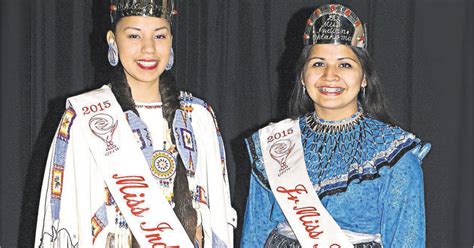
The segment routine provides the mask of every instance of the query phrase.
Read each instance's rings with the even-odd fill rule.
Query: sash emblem
[[[100,113],[93,116],[89,121],[89,126],[93,134],[102,140],[106,145],[105,156],[108,156],[119,149],[113,142],[113,136],[116,129],[118,125],[118,121],[113,119],[113,117],[107,114]]]
[[[278,141],[271,145],[269,152],[271,157],[276,161],[277,161],[280,166],[279,173],[278,171],[278,176],[280,176],[290,169],[286,163],[287,158],[290,154],[295,146],[290,140],[284,139]]]

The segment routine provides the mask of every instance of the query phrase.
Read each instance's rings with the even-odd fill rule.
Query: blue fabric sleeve
[[[253,173],[251,174],[249,192],[244,220],[241,244],[241,248],[256,248],[263,247],[270,232],[275,228],[279,221],[272,219],[272,209],[275,204],[275,200],[271,191],[267,191],[257,180]]]
[[[425,247],[426,240],[425,233],[425,214],[423,184],[423,176],[421,166],[421,160],[423,156],[419,156],[420,146],[406,153],[390,170],[380,170],[381,176],[386,178],[380,196],[381,226],[382,241],[384,247]]]

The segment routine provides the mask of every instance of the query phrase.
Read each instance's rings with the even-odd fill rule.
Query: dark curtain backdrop
[[[424,173],[428,247],[469,247],[473,246],[472,209],[472,158],[473,10],[473,0],[354,0],[339,2],[351,7],[368,24],[369,49],[381,78],[391,112],[401,125],[433,145],[432,151],[424,161],[423,168]],[[33,247],[37,208],[47,152],[64,107],[66,97],[97,87],[106,82],[107,66],[105,36],[107,17],[107,4],[101,0],[2,0],[1,5],[1,137],[1,247]],[[239,213],[239,227],[236,231],[236,241],[240,236],[247,192],[250,167],[242,139],[266,123],[285,118],[288,100],[293,84],[293,65],[302,47],[301,40],[305,21],[314,7],[330,1],[298,0],[186,0],[179,0],[177,4],[179,15],[173,24],[176,61],[174,69],[179,86],[208,101],[214,108],[224,136],[233,204]]]

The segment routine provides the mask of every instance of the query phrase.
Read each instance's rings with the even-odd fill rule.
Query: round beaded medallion
[[[151,169],[152,173],[156,178],[161,179],[165,179],[169,178],[174,175],[174,174],[176,170],[176,163],[175,159],[170,152],[161,150],[160,150],[153,152],[152,158]]]

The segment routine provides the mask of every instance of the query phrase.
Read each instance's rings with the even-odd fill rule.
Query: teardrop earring
[[[172,67],[174,63],[174,53],[173,48],[171,48],[169,60],[165,68],[165,70],[170,70]]]
[[[115,42],[112,42],[108,44],[108,60],[110,64],[110,65],[115,66],[118,64],[119,60],[118,54],[118,50],[117,46]]]

